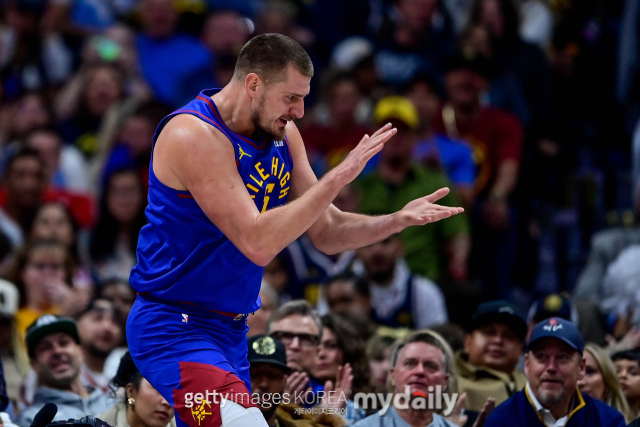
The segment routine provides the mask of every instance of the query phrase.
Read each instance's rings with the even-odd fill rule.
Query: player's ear
[[[255,73],[251,73],[246,76],[245,81],[245,87],[248,95],[253,98],[256,97],[259,90],[259,88],[262,83],[262,81],[259,76]]]

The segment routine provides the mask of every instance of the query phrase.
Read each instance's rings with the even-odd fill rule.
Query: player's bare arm
[[[306,192],[289,204],[260,213],[248,193],[236,168],[235,154],[232,145],[217,129],[190,115],[179,115],[168,123],[158,138],[154,152],[153,168],[158,179],[170,188],[189,191],[205,214],[245,256],[258,265],[266,265],[285,247],[310,228],[330,204],[342,187],[356,178],[369,160],[395,132],[388,127],[383,128],[372,136],[364,139],[348,158],[340,166],[308,188]]]
[[[463,212],[463,208],[441,206],[434,203],[449,193],[449,188],[443,188],[429,195],[411,202],[400,211],[389,215],[377,216],[371,216],[342,212],[331,203],[308,231],[309,236],[316,247],[327,254],[332,254],[369,245],[382,240],[411,226],[424,225],[444,219],[456,214]],[[292,175],[292,198],[302,195],[318,181],[310,166],[299,131],[293,123],[288,124],[288,136],[294,161],[296,165]],[[350,157],[357,154],[360,146],[370,138],[365,135],[359,144],[340,165],[326,175],[328,175],[350,163]],[[374,136],[389,129],[391,125],[387,125],[376,132]],[[382,144],[378,147],[382,149]]]

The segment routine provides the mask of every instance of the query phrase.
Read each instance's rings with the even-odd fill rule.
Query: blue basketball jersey
[[[137,249],[137,265],[131,270],[130,283],[138,293],[146,293],[168,304],[182,302],[210,309],[236,313],[252,313],[260,307],[259,292],[264,269],[246,258],[209,219],[200,208],[189,192],[172,189],[160,182],[155,175],[151,163],[149,175],[148,207],[145,212],[149,222],[140,232]],[[198,97],[184,107],[172,113],[161,121],[153,138],[154,147],[158,136],[169,120],[179,114],[190,114],[204,121],[225,135],[234,148],[236,165],[246,189],[261,213],[287,202],[293,163],[286,136],[282,141],[256,141],[236,133],[226,126],[211,98],[219,89],[203,90]]]

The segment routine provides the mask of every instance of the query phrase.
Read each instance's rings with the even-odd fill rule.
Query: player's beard
[[[262,123],[262,119],[265,115],[265,103],[266,105],[265,97],[262,97],[258,106],[257,110],[253,111],[252,116],[252,122],[256,130],[254,138],[259,141],[263,139],[270,141],[275,141],[282,140],[285,135],[285,131],[279,132],[275,130],[275,124],[273,129],[269,129]]]

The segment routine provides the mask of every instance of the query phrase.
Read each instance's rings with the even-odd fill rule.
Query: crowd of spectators
[[[340,210],[374,215],[394,212],[410,200],[446,186],[452,189],[441,204],[465,207],[465,213],[425,227],[409,229],[371,246],[330,256],[316,249],[304,234],[266,266],[261,292],[262,308],[248,318],[251,336],[273,339],[286,350],[286,368],[255,370],[266,388],[290,392],[307,390],[402,391],[406,378],[397,364],[415,352],[430,359],[446,356],[440,384],[465,392],[466,414],[450,421],[469,424],[518,392],[532,379],[521,370],[547,350],[523,357],[533,326],[553,315],[571,321],[588,344],[581,350],[586,360],[586,376],[577,383],[585,393],[617,409],[629,423],[640,411],[640,63],[640,8],[637,1],[462,0],[6,0],[0,3],[0,273],[0,348],[8,398],[4,412],[27,426],[38,404],[53,400],[64,408],[60,417],[72,418],[109,409],[115,383],[120,401],[107,417],[134,426],[163,427],[174,414],[126,359],[125,319],[137,295],[128,283],[144,214],[154,131],[162,118],[209,88],[223,86],[230,80],[240,48],[254,35],[276,31],[297,40],[310,54],[316,71],[304,116],[298,122],[312,167],[319,177],[340,162],[363,136],[390,121],[399,131],[356,180],[340,192],[334,203]],[[399,411],[364,424],[450,422]],[[264,418],[295,426],[295,409],[282,406]],[[345,422],[355,423],[369,415],[349,401],[342,408]],[[64,334],[33,338],[39,324],[60,326]],[[340,426],[338,418],[304,420]],[[282,384],[265,384],[282,374]]]

